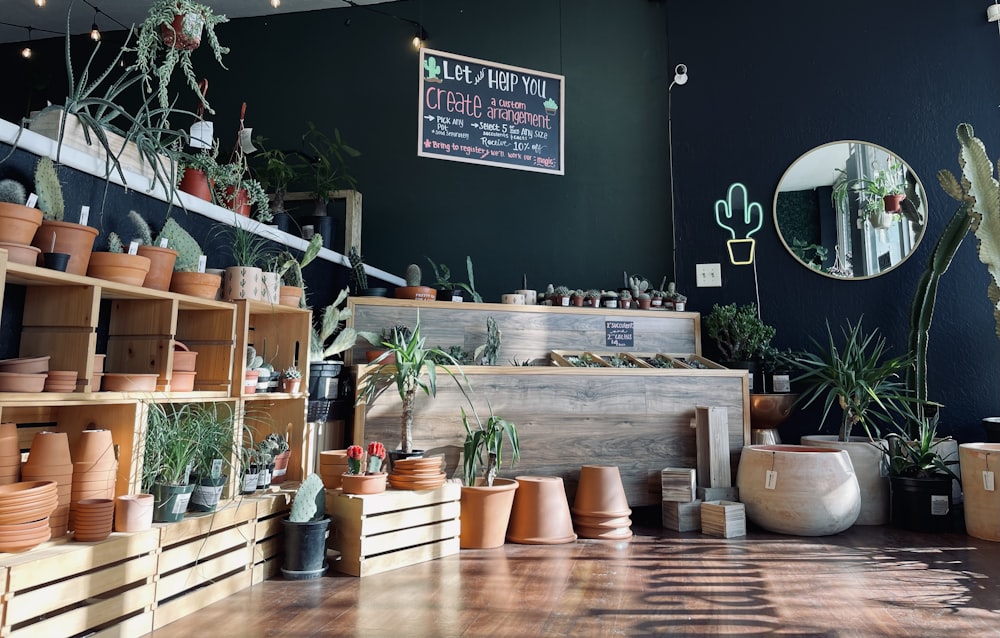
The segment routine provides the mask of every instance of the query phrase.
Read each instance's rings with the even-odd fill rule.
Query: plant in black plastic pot
[[[212,404],[192,404],[191,413],[198,423],[197,446],[193,460],[192,475],[192,482],[195,486],[191,496],[189,511],[206,512],[215,511],[228,478],[228,472],[235,450],[232,407],[225,403]]]
[[[142,479],[143,491],[154,494],[154,522],[174,522],[182,519],[187,509],[194,487],[189,480],[191,468],[199,445],[194,404],[162,404],[148,401]]]
[[[284,530],[284,558],[281,570],[284,577],[290,580],[305,580],[320,578],[327,569],[326,554],[326,537],[330,519],[326,514],[326,496],[322,479],[319,475],[314,473],[309,475],[302,483],[296,492],[288,519],[282,519]]]
[[[750,370],[751,384],[750,392],[762,392],[763,388],[759,373],[759,364],[766,349],[775,335],[775,329],[761,320],[756,304],[748,304],[741,307],[734,303],[722,306],[714,304],[711,312],[705,319],[705,328],[709,337],[715,342],[721,356],[720,363],[730,368]]]
[[[322,310],[319,326],[314,326],[312,337],[310,341],[309,394],[311,402],[337,399],[338,385],[336,380],[344,363],[337,356],[353,347],[357,338],[357,332],[344,324],[351,315],[350,309],[343,307],[348,295],[348,289],[344,287],[332,303]]]

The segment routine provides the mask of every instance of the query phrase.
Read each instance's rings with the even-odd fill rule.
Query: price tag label
[[[176,494],[172,510],[170,511],[174,514],[180,514],[186,512],[191,498],[191,493],[184,494]]]
[[[768,470],[765,475],[765,489],[771,490],[775,489],[776,485],[777,477],[777,472],[772,470]]]
[[[207,263],[207,257],[204,255],[200,255],[198,261],[198,268],[197,272],[204,273],[206,269]]]
[[[200,121],[193,124],[190,129],[190,134],[189,145],[193,148],[212,150],[213,145],[214,128],[212,122],[206,121]]]
[[[943,516],[949,514],[949,503],[950,497],[947,495],[931,495],[931,514],[934,516]]]
[[[211,477],[214,479],[218,479],[221,475],[223,460],[221,459],[216,459],[212,461],[211,472]]]
[[[36,206],[38,199],[37,193],[31,193],[28,197],[25,205],[30,208],[34,208]]]
[[[984,490],[991,492],[995,490],[995,479],[994,472],[986,470],[982,472],[983,484]]]
[[[81,207],[80,221],[78,222],[82,225],[87,225],[89,220],[89,211],[90,207],[85,205]]]
[[[164,237],[162,238],[161,238],[159,243],[159,247],[163,248],[167,248],[168,246],[168,238]]]
[[[129,243],[128,254],[131,255],[137,255],[137,252],[139,244],[138,240],[134,240]]]

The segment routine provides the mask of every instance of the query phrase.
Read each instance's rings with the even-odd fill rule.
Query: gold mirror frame
[[[908,164],[893,152],[879,145],[857,140],[841,140],[820,145],[799,156],[782,175],[773,200],[773,215],[775,228],[783,245],[798,262],[818,274],[837,280],[864,280],[890,272],[906,261],[916,250],[925,233],[927,217],[926,193],[919,178]],[[886,212],[893,204],[882,202],[879,193],[897,187],[905,192],[905,200],[899,204],[898,212]]]

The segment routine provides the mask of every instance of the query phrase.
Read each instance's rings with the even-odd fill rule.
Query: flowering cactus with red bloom
[[[368,446],[368,463],[367,474],[375,474],[380,472],[382,463],[386,455],[386,451],[384,445],[379,442],[370,442]]]
[[[351,445],[347,449],[348,474],[362,474],[361,467],[364,451],[362,447],[357,445]]]

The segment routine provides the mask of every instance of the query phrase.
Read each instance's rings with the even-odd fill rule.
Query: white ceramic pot
[[[860,525],[879,525],[888,524],[890,517],[890,489],[887,469],[883,463],[884,453],[875,444],[865,437],[851,437],[849,442],[839,442],[837,435],[809,435],[801,437],[801,443],[805,445],[845,450],[850,458],[859,485],[861,501],[860,512],[855,524]]]
[[[740,500],[744,503],[747,519],[768,531],[803,536],[821,536],[839,533],[852,526],[860,514],[861,500],[859,486],[847,451],[825,448],[789,445],[743,446],[737,476]]]
[[[958,448],[961,459],[961,474],[964,491],[964,512],[966,532],[976,538],[992,541],[1000,541],[1000,485],[996,479],[1000,479],[1000,443],[979,443],[962,443]]]

